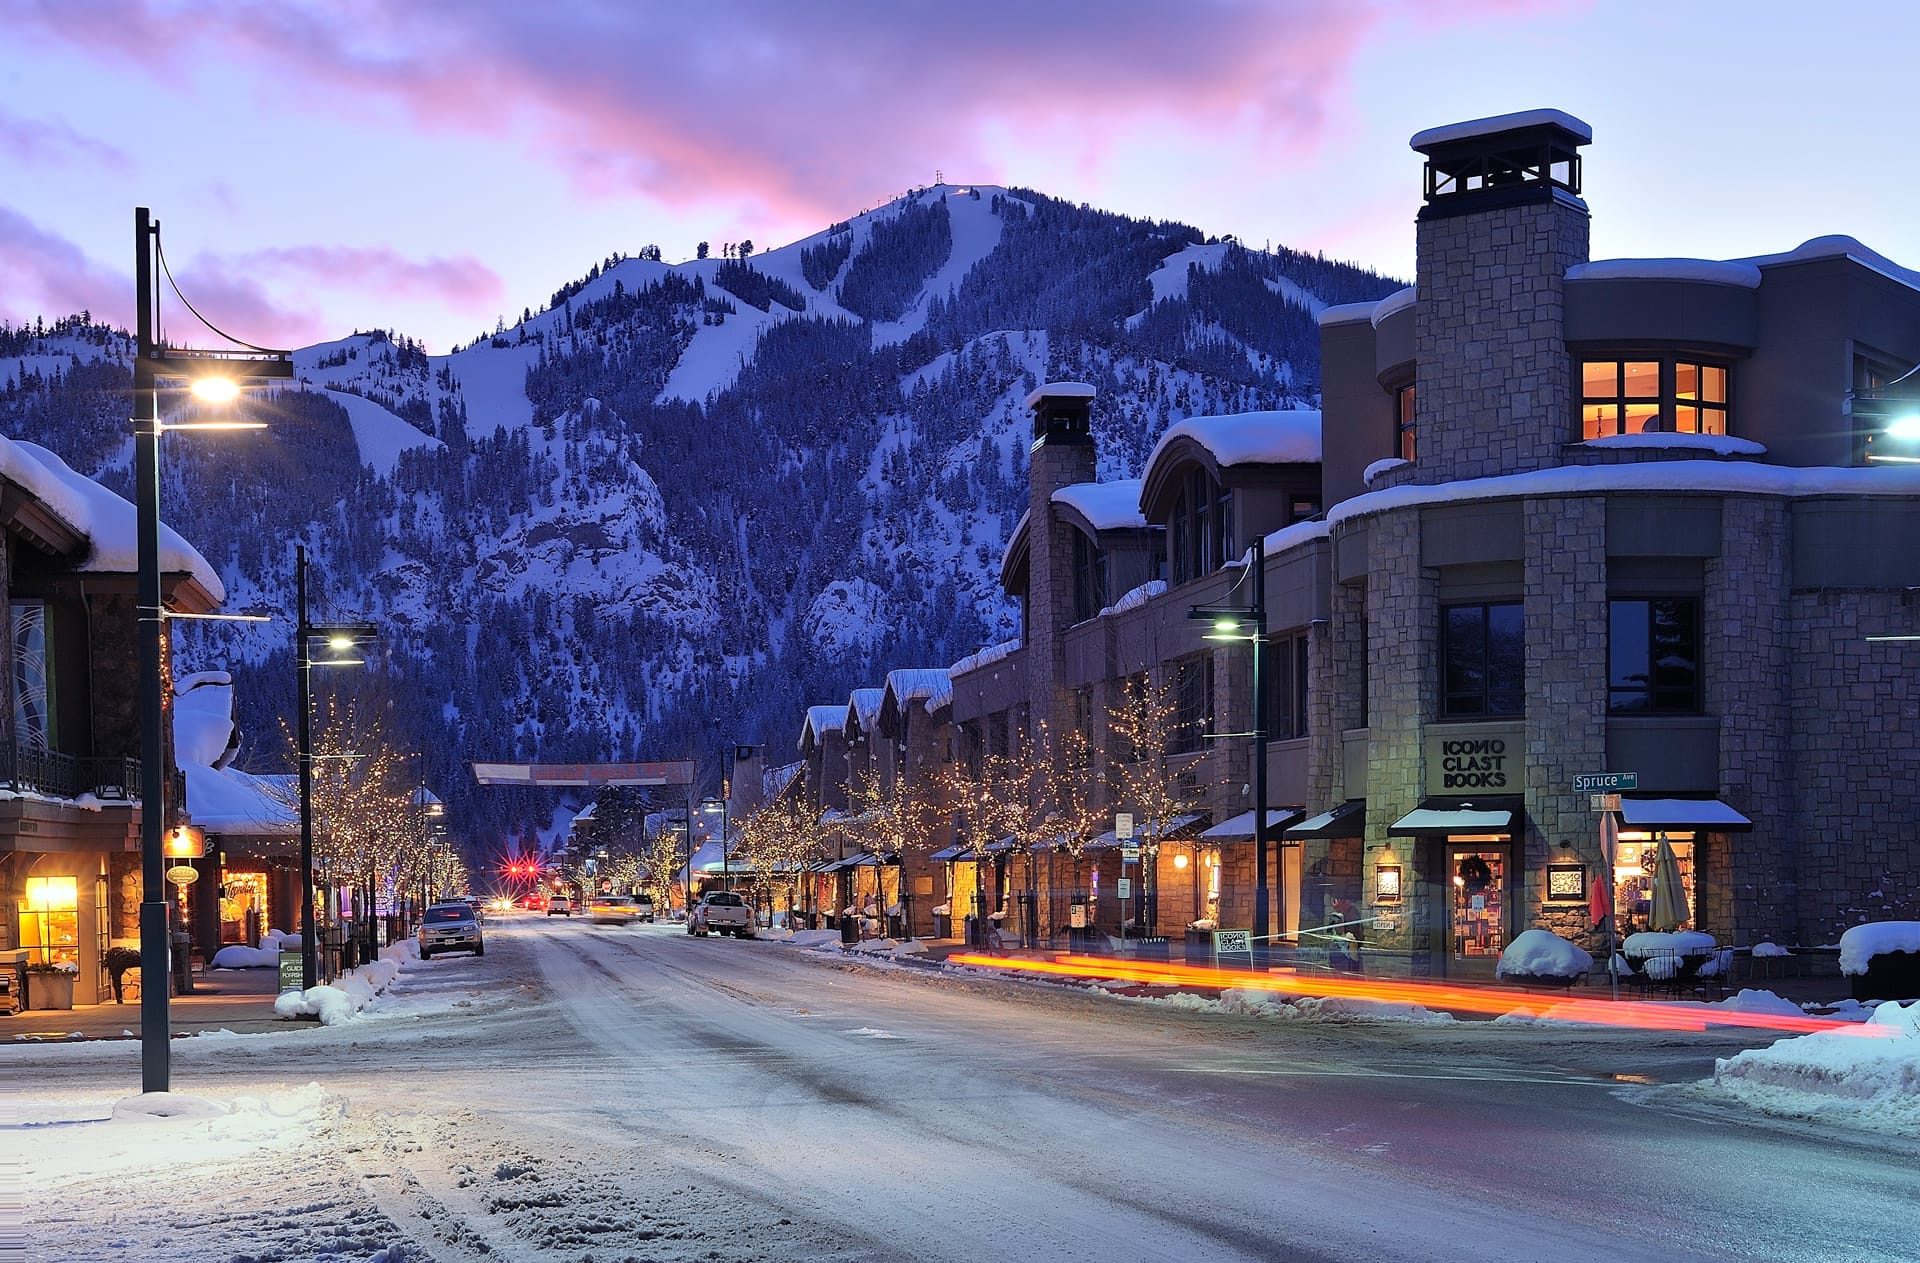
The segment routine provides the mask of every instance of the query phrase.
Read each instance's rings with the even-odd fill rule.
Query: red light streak
[[[1281,995],[1362,999],[1497,1016],[1510,1013],[1634,1029],[1700,1032],[1711,1026],[1752,1028],[1795,1034],[1835,1031],[1862,1036],[1891,1035],[1891,1029],[1826,1018],[1738,1011],[1675,1003],[1556,998],[1510,992],[1498,988],[1367,978],[1290,974],[1244,974],[1170,963],[1124,962],[1095,957],[1064,955],[1048,960],[1013,959],[958,952],[946,958],[951,962],[990,969],[1068,978],[1119,980],[1149,985],[1261,990]]]

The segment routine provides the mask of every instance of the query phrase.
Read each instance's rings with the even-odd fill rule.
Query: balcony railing
[[[22,748],[12,742],[0,742],[0,782],[14,789],[34,792],[60,798],[74,798],[90,793],[107,800],[133,800],[139,797],[141,778],[141,761],[130,757],[81,757],[63,753]]]

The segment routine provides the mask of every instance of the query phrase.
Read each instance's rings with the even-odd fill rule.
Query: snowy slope
[[[439,448],[445,446],[440,440],[423,433],[381,405],[345,391],[329,389],[323,392],[347,411],[362,460],[383,475],[391,475],[397,466],[401,451],[422,447]]]
[[[873,334],[876,344],[887,345],[900,343],[925,327],[929,301],[935,294],[950,295],[972,267],[992,253],[1000,244],[1003,220],[991,210],[993,195],[1004,191],[990,186],[980,186],[978,199],[971,195],[972,189],[938,186],[918,196],[922,205],[944,198],[951,223],[952,251],[947,261],[932,277],[928,278],[899,321],[875,324]]]

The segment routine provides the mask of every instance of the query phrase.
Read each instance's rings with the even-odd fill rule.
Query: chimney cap
[[[1592,143],[1592,129],[1584,121],[1557,109],[1543,108],[1460,122],[1427,129],[1416,133],[1409,142],[1413,150],[1428,154],[1437,149],[1509,133],[1544,129],[1564,133],[1566,139],[1577,145]]]
[[[1042,401],[1049,398],[1070,399],[1092,399],[1097,392],[1095,387],[1087,383],[1062,381],[1043,384],[1030,393],[1025,402],[1025,406],[1030,410],[1038,407]]]

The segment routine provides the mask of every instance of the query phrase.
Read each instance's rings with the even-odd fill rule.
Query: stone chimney
[[[1424,202],[1418,217],[1415,325],[1417,458],[1412,480],[1426,484],[1533,470],[1560,464],[1562,444],[1575,440],[1572,367],[1564,332],[1564,281],[1567,268],[1588,261],[1590,215],[1581,197],[1581,147],[1592,140],[1588,125],[1561,111],[1542,109],[1431,129],[1413,136],[1410,147],[1426,156]]]
[[[1067,486],[1095,481],[1095,449],[1089,420],[1095,389],[1083,383],[1055,382],[1042,385],[1028,396],[1026,404],[1032,413],[1033,437],[1030,449],[1029,558],[1028,592],[1023,614],[1030,716],[1036,724],[1042,720],[1059,733],[1066,711],[1063,685],[1064,633],[1073,619],[1073,528],[1059,522],[1052,504],[1052,492]]]

